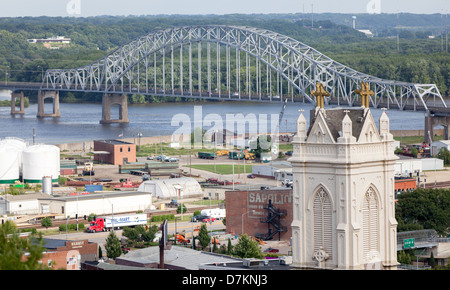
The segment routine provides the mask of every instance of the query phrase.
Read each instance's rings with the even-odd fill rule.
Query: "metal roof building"
[[[200,185],[194,178],[186,177],[182,177],[180,178],[176,178],[156,180],[148,180],[144,182],[139,186],[138,191],[150,193],[155,197],[162,198],[173,198],[186,197],[199,196],[203,194],[202,189]]]
[[[164,249],[164,264],[166,269],[183,270],[199,270],[199,266],[208,263],[232,263],[242,261],[239,259],[231,258],[195,250],[188,248],[177,246],[171,246],[170,249]],[[149,247],[143,249],[131,251],[123,256],[116,258],[116,265],[124,265],[140,267],[157,267],[160,260],[159,247]]]
[[[51,195],[44,193],[34,193],[32,194],[14,195],[6,194],[0,196],[0,215],[6,215],[8,214],[13,215],[18,215],[37,214],[41,212],[39,212],[38,199],[41,198],[47,198]]]
[[[39,201],[41,213],[47,213],[45,211],[52,213],[64,214],[65,217],[73,217],[77,214],[80,216],[87,215],[94,213],[98,215],[110,214],[112,213],[117,214],[126,212],[143,211],[150,209],[152,205],[152,195],[146,192],[134,191],[117,191],[107,192],[103,192],[86,194],[82,194],[62,197],[58,197],[38,198]]]

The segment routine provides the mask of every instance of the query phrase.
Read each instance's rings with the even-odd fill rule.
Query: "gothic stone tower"
[[[369,109],[364,107],[347,109],[338,108],[325,110],[320,106],[311,111],[310,125],[307,129],[307,122],[302,113],[298,118],[296,136],[294,137],[292,162],[294,183],[293,192],[293,220],[292,224],[293,246],[293,267],[317,267],[331,269],[395,269],[397,264],[396,255],[396,233],[397,223],[395,219],[394,196],[394,165],[396,158],[393,148],[393,138],[389,131],[389,119],[384,111],[381,116],[378,129]]]

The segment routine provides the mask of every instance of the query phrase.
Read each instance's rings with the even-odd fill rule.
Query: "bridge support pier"
[[[128,114],[127,99],[126,95],[113,94],[111,95],[105,94],[102,98],[102,119],[100,120],[100,124],[123,123],[129,123]],[[118,104],[119,106],[119,119],[111,119],[111,106]]]
[[[18,93],[12,92],[11,95],[11,115],[20,114],[25,114],[24,107],[24,93],[22,92]],[[20,109],[18,110],[16,110],[16,104],[15,106],[16,98],[20,98]]]
[[[440,125],[444,127],[444,139],[447,140],[449,139],[449,131],[448,129],[450,121],[450,117],[440,116],[436,116],[432,115],[428,110],[425,117],[425,119],[424,138],[425,142],[429,143],[433,142],[434,134],[434,127],[438,126]]]
[[[37,116],[38,118],[43,117],[60,117],[59,100],[59,91],[39,91],[38,96],[38,111]],[[47,98],[53,98],[53,113],[48,114],[44,112],[44,100]]]

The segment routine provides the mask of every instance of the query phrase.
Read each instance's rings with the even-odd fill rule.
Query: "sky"
[[[403,13],[426,14],[438,13],[447,14],[450,10],[450,0],[330,0],[213,0],[0,0],[0,17],[41,16],[65,16],[86,17],[102,15],[122,16],[133,15],[183,14],[187,15],[204,14],[215,14],[219,15],[237,13],[241,14],[296,13],[323,13],[327,12],[336,13]]]

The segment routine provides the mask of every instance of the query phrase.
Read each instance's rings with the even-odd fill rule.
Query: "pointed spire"
[[[386,108],[382,108],[382,113],[379,120],[379,125],[380,135],[388,134],[390,133],[389,126],[389,119],[386,113]]]
[[[344,110],[345,115],[343,119],[342,120],[340,135],[341,136],[337,139],[338,143],[352,143],[356,142],[356,138],[353,135],[353,122],[348,114],[351,111],[347,110]]]
[[[303,139],[307,137],[307,122],[302,112],[305,111],[301,109],[299,110],[300,114],[297,120],[297,136]]]
[[[346,113],[343,119],[342,124],[342,137],[343,137],[347,138],[352,136],[352,122],[349,116],[348,117],[349,110],[344,110],[345,114]]]

